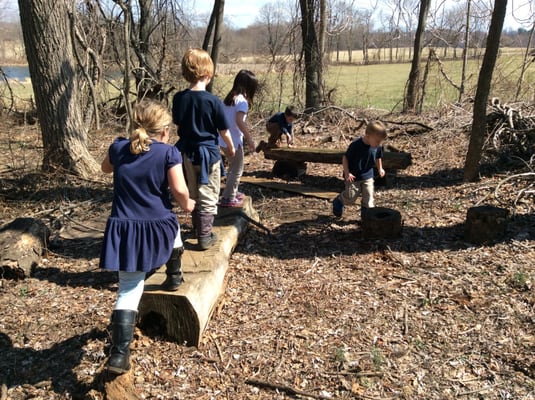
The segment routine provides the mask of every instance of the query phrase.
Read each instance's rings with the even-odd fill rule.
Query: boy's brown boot
[[[201,250],[206,250],[214,245],[217,240],[217,235],[214,233],[212,231],[214,215],[207,213],[199,213],[200,226],[198,228],[198,245]]]

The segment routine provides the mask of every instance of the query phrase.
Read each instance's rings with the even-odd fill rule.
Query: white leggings
[[[132,310],[137,311],[138,307],[144,288],[144,283],[146,272],[131,272],[119,271],[119,285],[117,299],[114,309],[117,310]]]
[[[119,285],[117,299],[114,309],[117,310],[132,310],[137,311],[142,294],[143,294],[145,277],[146,277],[146,272],[131,272],[119,271]],[[179,248],[183,246],[183,243],[181,237],[180,226],[179,228],[174,243],[174,248]]]

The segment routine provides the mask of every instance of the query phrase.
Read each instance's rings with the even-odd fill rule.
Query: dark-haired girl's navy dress
[[[182,158],[176,147],[161,142],[153,141],[148,152],[135,155],[130,152],[130,140],[118,137],[109,148],[109,157],[114,169],[113,173],[114,191],[111,215],[107,221],[100,258],[100,267],[108,270],[132,272],[139,271],[148,272],[165,264],[168,260],[171,254],[175,237],[178,232],[178,220],[173,212],[169,195],[167,173],[170,168],[182,162]]]

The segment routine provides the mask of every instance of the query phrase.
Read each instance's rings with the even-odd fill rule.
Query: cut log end
[[[397,238],[401,235],[402,221],[401,215],[399,211],[388,208],[380,207],[377,207],[369,209],[362,213],[362,223],[363,237],[377,239],[390,239]]]

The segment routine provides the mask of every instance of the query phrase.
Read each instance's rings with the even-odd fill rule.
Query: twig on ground
[[[288,386],[252,379],[247,379],[244,383],[262,388],[278,390],[290,395],[298,395],[312,398],[316,399],[327,400],[332,400],[331,396],[318,395],[316,394],[303,391]]]

